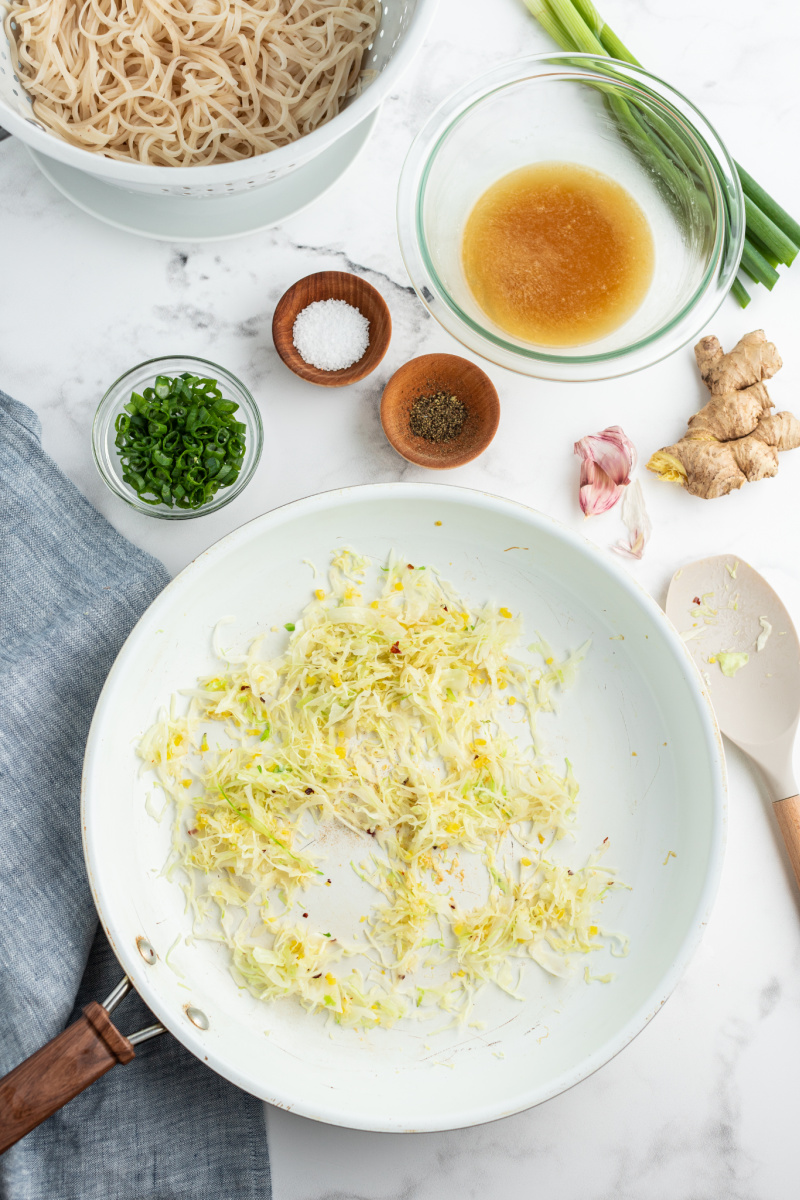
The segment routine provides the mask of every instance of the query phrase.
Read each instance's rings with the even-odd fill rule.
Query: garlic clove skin
[[[644,497],[640,482],[637,480],[626,490],[621,509],[621,518],[629,533],[629,539],[627,543],[621,540],[612,547],[617,552],[632,558],[641,559],[646,545],[652,531],[652,525],[645,506]]]

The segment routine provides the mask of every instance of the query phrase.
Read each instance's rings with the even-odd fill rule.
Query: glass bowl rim
[[[259,464],[263,447],[263,424],[259,408],[251,392],[238,377],[222,365],[196,355],[184,354],[165,354],[142,361],[127,369],[104,392],[93,417],[91,435],[93,458],[100,477],[112,492],[137,512],[160,519],[171,520],[185,520],[203,516],[219,510],[235,499],[250,482]],[[249,434],[256,434],[252,461],[229,489],[220,489],[207,504],[196,510],[172,508],[144,504],[128,486],[123,484],[107,470],[102,458],[100,425],[107,412],[119,402],[117,394],[128,378],[144,369],[175,361],[196,364],[204,368],[210,368],[239,391],[237,398],[246,414]]]
[[[696,105],[673,86],[639,66],[596,54],[565,52],[521,56],[497,66],[457,90],[440,103],[416,135],[402,167],[398,190],[397,217],[401,253],[411,282],[426,308],[453,336],[491,361],[497,362],[440,319],[431,304],[437,298],[451,318],[498,352],[530,365],[555,366],[565,369],[615,365],[619,376],[654,364],[691,340],[722,303],[737,272],[745,237],[744,198],[734,161],[718,133]],[[713,251],[698,287],[677,313],[655,331],[623,347],[586,355],[549,353],[524,347],[495,333],[465,313],[450,295],[431,259],[424,230],[423,210],[428,180],[437,155],[447,137],[466,116],[486,100],[520,83],[540,81],[578,81],[594,78],[617,85],[622,92],[644,97],[648,103],[663,110],[682,130],[707,169],[718,213]],[[719,297],[697,327],[647,362],[636,363],[624,360],[659,343],[697,308],[717,278]],[[607,372],[592,376],[575,375],[575,381],[610,377]],[[510,361],[499,364],[516,369]],[[680,107],[690,111],[692,120]]]

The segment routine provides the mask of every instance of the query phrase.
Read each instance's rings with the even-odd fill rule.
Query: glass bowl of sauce
[[[498,68],[458,92],[434,113],[412,146],[402,172],[398,200],[399,237],[405,261],[416,291],[436,319],[467,347],[498,364],[536,377],[573,381],[609,378],[647,367],[696,337],[726,296],[736,272],[744,239],[744,202],[734,165],[719,137],[697,109],[670,86],[637,67],[593,55],[553,54],[521,59]]]

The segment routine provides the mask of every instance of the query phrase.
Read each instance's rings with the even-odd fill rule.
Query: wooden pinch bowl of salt
[[[410,360],[391,377],[383,392],[380,413],[383,430],[392,447],[409,462],[430,469],[451,469],[466,464],[480,455],[494,439],[500,420],[500,401],[493,383],[482,369],[464,357],[443,353],[432,353]],[[412,421],[415,405],[425,405],[432,396],[459,400],[466,411],[457,433],[437,441],[413,431],[421,423]],[[437,434],[432,427],[428,432]]]
[[[389,310],[381,294],[365,280],[351,273],[324,271],[301,278],[285,292],[275,309],[272,326],[273,341],[280,358],[289,369],[305,380],[321,386],[340,387],[354,383],[368,376],[382,360],[390,344],[392,325]],[[341,359],[350,364],[338,368],[324,366]],[[363,329],[364,323],[353,310],[368,322],[368,330]],[[300,343],[307,356],[301,354],[296,341]],[[353,362],[352,354],[359,355]]]

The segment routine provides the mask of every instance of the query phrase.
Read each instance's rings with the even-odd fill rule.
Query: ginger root
[[[743,336],[732,351],[725,355],[717,338],[713,336],[704,337],[695,347],[695,356],[702,379],[713,396],[721,395],[743,390],[753,384],[772,378],[783,364],[774,344],[767,342],[763,330],[757,330]]]
[[[666,480],[682,484],[691,494],[704,498],[715,498],[740,488],[743,484],[774,476],[778,470],[778,452],[800,447],[800,421],[789,412],[770,414],[773,405],[764,383],[780,369],[782,362],[774,345],[766,340],[763,329],[745,335],[727,355],[716,337],[704,337],[694,349],[700,373],[712,396],[704,407],[690,418],[688,431],[679,442],[653,453],[647,468]]]

